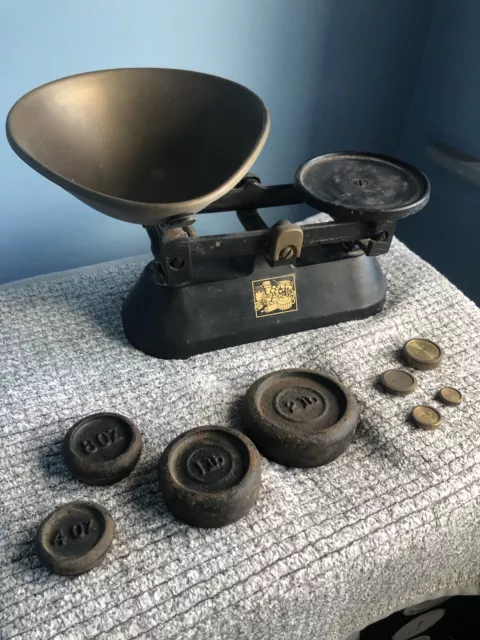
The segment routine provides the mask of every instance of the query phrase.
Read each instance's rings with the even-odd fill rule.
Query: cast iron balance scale
[[[7,135],[12,148],[31,167],[95,209],[114,218],[143,225],[149,234],[154,260],[148,264],[122,306],[125,335],[136,348],[159,358],[185,358],[199,353],[369,316],[381,310],[386,297],[386,280],[375,257],[389,250],[397,220],[422,210],[430,197],[427,177],[413,167],[389,157],[355,152],[332,153],[311,159],[298,168],[293,184],[264,186],[257,176],[248,173],[265,143],[269,129],[269,112],[260,98],[245,87],[220,77],[182,70],[138,68],[100,71],[60,79],[29,92],[14,105],[7,119]],[[284,220],[268,228],[257,209],[306,203],[316,210],[330,214],[334,222],[300,225]],[[235,210],[245,232],[198,237],[193,227],[197,215]]]

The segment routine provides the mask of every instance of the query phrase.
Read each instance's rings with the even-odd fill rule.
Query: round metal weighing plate
[[[343,152],[327,154],[313,159],[300,166],[296,175],[296,184],[303,194],[306,202],[318,210],[331,214],[335,219],[347,221],[356,219],[371,220],[399,219],[417,212],[427,204],[430,193],[429,181],[420,171],[405,163],[386,156],[355,152]]]
[[[433,370],[440,366],[443,356],[443,352],[439,345],[430,340],[419,338],[413,338],[405,343],[402,352],[405,361],[413,368],[420,370]]]
[[[442,420],[442,417],[439,411],[426,405],[416,405],[412,411],[412,418],[417,427],[427,430],[434,430],[439,426]]]
[[[140,457],[142,449],[142,437],[137,427],[129,418],[115,413],[96,413],[83,418],[73,425],[66,435],[63,444],[63,455],[66,465],[74,476],[85,483],[95,485],[109,485],[119,481],[127,476],[132,472]]]
[[[161,457],[158,470],[159,474],[160,489],[167,505],[173,515],[188,524],[199,527],[221,527],[237,521],[248,513],[258,499],[261,477],[261,458],[254,444],[243,434],[227,427],[215,426],[205,426],[192,429],[179,436],[168,445]]]
[[[248,390],[243,403],[243,416],[247,433],[263,453],[269,458],[283,465],[295,467],[311,467],[323,465],[335,459],[344,452],[351,440],[358,422],[358,404],[352,393],[342,384],[330,376],[321,372],[307,369],[287,369],[271,373],[256,381]]]
[[[415,391],[418,385],[416,378],[411,374],[405,371],[393,369],[392,370],[388,370],[382,373],[380,377],[380,381],[385,390],[392,395],[401,396],[405,396]]]
[[[457,406],[462,403],[463,399],[461,392],[454,388],[446,386],[441,389],[438,394],[438,398],[443,404],[453,406]]]
[[[112,542],[115,531],[115,524],[109,512],[98,504],[87,502],[73,502],[61,506],[51,513],[41,524],[34,542],[36,553],[40,561],[53,572],[62,575],[75,576],[91,570],[102,562]]]

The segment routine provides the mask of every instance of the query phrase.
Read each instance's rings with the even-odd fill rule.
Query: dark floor
[[[480,636],[480,597],[472,596],[443,598],[431,600],[415,606],[407,608],[395,613],[383,620],[370,626],[360,634],[360,640],[477,640]]]

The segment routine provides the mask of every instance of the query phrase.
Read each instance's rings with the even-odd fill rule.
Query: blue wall
[[[256,167],[264,182],[289,182],[298,164],[315,154],[345,148],[359,148],[395,153],[400,141],[435,0],[240,0],[84,0],[70,3],[63,0],[0,0],[0,113],[3,117],[17,98],[40,84],[62,76],[95,69],[128,66],[160,66],[194,69],[227,77],[249,86],[266,101],[272,116],[271,135]],[[113,220],[91,210],[40,176],[17,159],[2,136],[0,143],[0,282],[136,254],[150,250],[143,228]],[[202,233],[239,229],[232,214],[205,217],[198,226]],[[270,222],[283,212],[270,212]]]
[[[429,177],[432,187],[432,197],[425,211],[402,222],[398,228],[398,236],[412,248],[435,266],[476,302],[480,304],[480,262],[478,256],[478,244],[480,236],[480,191],[433,164],[425,154],[428,144],[445,143],[473,157],[480,158],[480,2],[476,0],[439,0],[428,41],[415,95],[408,119],[401,151],[402,156],[422,169]]]

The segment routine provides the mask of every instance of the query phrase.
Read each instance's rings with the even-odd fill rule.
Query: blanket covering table
[[[376,317],[193,357],[187,361],[158,361],[131,348],[122,332],[120,306],[145,262],[141,259],[0,291],[0,594],[0,639],[37,640],[229,639],[236,640],[344,640],[349,633],[427,595],[468,588],[475,593],[480,573],[480,311],[447,280],[395,239],[389,254],[380,259],[390,284],[386,308]],[[289,367],[319,368],[335,376],[352,389],[360,403],[361,421],[352,445],[342,457],[326,467],[308,470],[288,469],[264,460],[262,492],[257,506],[241,522],[220,530],[197,530],[178,522],[167,512],[157,487],[156,464],[167,442],[191,426],[222,423],[241,428],[238,406],[249,384],[269,371]],[[90,412],[113,410],[135,419],[144,437],[144,453],[133,475],[112,487],[88,487],[70,477],[61,458],[61,440],[73,422]],[[85,499],[99,502],[111,512],[118,526],[115,541],[103,565],[75,579],[52,575],[40,565],[33,552],[32,539],[41,520],[58,504]],[[443,345],[446,360],[438,370],[418,373],[419,389],[406,399],[380,393],[375,383],[382,370],[401,366],[397,353],[407,338],[427,337]],[[444,423],[436,432],[414,429],[406,420],[414,403],[429,402],[443,384],[461,388],[466,400],[460,408],[443,408]]]

